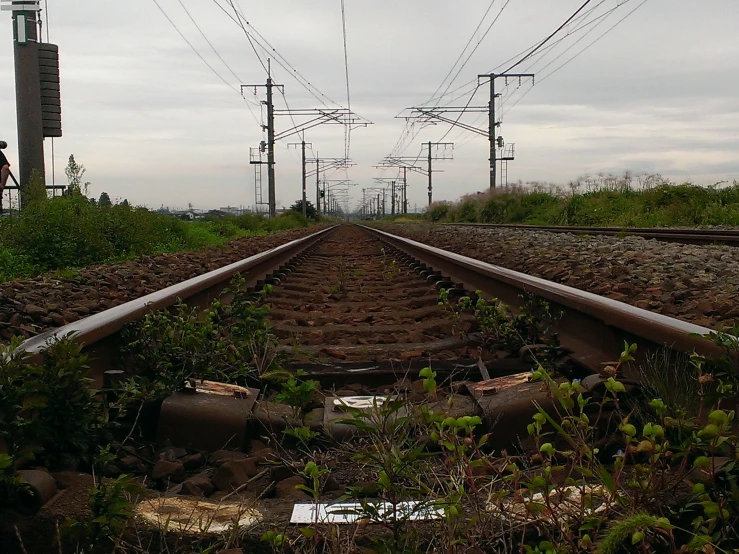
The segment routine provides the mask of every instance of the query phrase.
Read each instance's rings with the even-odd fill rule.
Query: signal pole
[[[13,17],[15,78],[16,92],[19,174],[21,189],[21,204],[25,204],[23,190],[29,182],[34,169],[39,172],[45,187],[44,136],[38,46],[38,18],[39,2],[35,0],[27,0],[23,2],[4,0],[2,10],[11,10]]]

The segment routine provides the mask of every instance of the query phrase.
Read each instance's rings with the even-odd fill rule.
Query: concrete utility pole
[[[406,214],[408,213],[407,192],[407,167],[403,167],[403,193],[402,191],[403,199],[402,198],[403,205],[403,213]]]
[[[503,137],[496,137],[497,130],[501,123],[496,117],[495,98],[500,95],[495,92],[495,80],[503,77],[506,81],[510,78],[517,78],[520,85],[523,78],[534,78],[536,75],[527,73],[515,74],[508,73],[498,74],[492,73],[478,75],[478,86],[482,85],[481,80],[488,79],[490,87],[490,100],[487,106],[472,106],[468,105],[462,106],[422,106],[409,108],[411,116],[399,116],[408,120],[412,119],[427,122],[439,121],[487,137],[490,143],[490,189],[496,188],[497,172],[497,161],[509,161],[514,159],[513,152],[513,145],[509,145],[508,150],[504,149]],[[488,129],[482,129],[461,121],[462,116],[467,113],[488,113]],[[448,114],[459,114],[458,118],[452,118]],[[387,160],[401,160],[401,158],[388,157]],[[500,156],[497,151],[498,148],[503,150]],[[429,173],[429,183],[432,177]],[[429,187],[429,196],[432,191]]]
[[[302,213],[304,217],[307,217],[307,169],[306,150],[306,146],[312,146],[312,143],[306,143],[304,139],[299,143],[292,143],[288,144],[288,148],[301,146],[302,156]],[[318,209],[318,204],[315,208]]]
[[[496,115],[495,100],[497,96],[495,90],[495,80],[500,77],[509,78],[518,78],[520,80],[524,78],[534,78],[535,74],[526,73],[514,74],[491,74],[478,75],[478,80],[481,78],[489,78],[490,91],[488,139],[490,144],[490,189],[496,189],[497,173],[497,148],[502,146],[502,137],[497,137],[497,130],[501,123],[497,120]],[[500,160],[512,160],[514,157],[506,157],[502,155]]]
[[[303,216],[307,218],[307,188],[306,165],[306,144],[305,140],[301,141],[302,151],[302,208]]]
[[[276,215],[276,194],[275,171],[275,134],[274,117],[275,113],[273,99],[273,89],[276,88],[284,90],[284,86],[275,84],[271,78],[271,63],[268,59],[268,75],[266,85],[241,85],[242,94],[244,88],[249,88],[266,87],[266,102],[262,102],[267,106],[267,124],[262,126],[262,129],[267,131],[267,154],[268,176],[268,195],[269,217],[273,219]]]
[[[443,155],[439,158],[438,149],[442,147],[445,152],[449,148],[453,149],[454,143],[430,142],[426,143],[422,143],[422,147],[428,147],[428,154],[427,158],[428,166],[427,173],[428,171],[428,204],[432,205],[432,176],[433,170],[432,165],[432,161],[437,160],[446,160],[453,159],[453,157],[447,157]],[[436,156],[432,153],[432,148],[436,146],[437,152]]]
[[[269,217],[272,218],[276,217],[276,202],[275,163],[275,141],[274,118],[273,91],[273,82],[269,73],[266,84],[267,92],[267,132],[268,136],[267,145],[268,149],[267,153],[268,159],[268,189],[269,211]]]
[[[34,169],[39,172],[45,187],[44,137],[38,47],[38,18],[39,2],[35,0],[28,0],[24,2],[4,0],[2,10],[10,10],[13,15],[15,76],[18,142],[19,176],[21,188],[21,205],[26,204],[24,189],[29,182]]]
[[[320,213],[320,160],[318,157],[316,160],[316,207],[317,213]]]

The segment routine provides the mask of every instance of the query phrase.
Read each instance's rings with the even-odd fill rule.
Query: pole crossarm
[[[366,127],[372,124],[372,122],[365,120],[350,110],[345,108],[330,109],[312,108],[314,109],[296,109],[274,110],[275,116],[308,117],[312,117],[312,119],[276,134],[276,140],[280,140],[314,127],[324,124],[336,124],[348,126],[350,130],[361,127]]]
[[[515,78],[519,79],[519,84],[523,78],[530,78],[535,81],[535,74],[531,73],[514,73],[516,74],[507,73],[501,74],[489,73],[487,74],[478,74],[478,84],[485,84],[480,82],[481,79],[493,79],[502,78],[506,79],[506,84],[508,78]]]
[[[378,169],[383,169],[395,167],[401,169],[405,169],[417,172],[423,175],[428,175],[427,169],[417,166],[412,164],[418,161],[419,157],[387,157],[374,167]]]
[[[484,113],[488,111],[488,107],[478,111],[476,107],[468,110],[460,109],[457,111],[450,111],[445,108],[431,108],[420,107],[412,109],[411,116],[405,119],[424,119],[428,121],[434,120],[449,124],[487,137],[488,132],[484,129],[480,129],[471,125],[462,122],[442,115],[446,113],[464,113],[467,111],[474,113]]]
[[[307,163],[312,164],[319,164],[321,172],[324,172],[335,169],[343,169],[355,166],[357,164],[350,159],[344,158],[315,158],[307,160]],[[316,176],[318,170],[314,168],[306,173],[307,177]]]

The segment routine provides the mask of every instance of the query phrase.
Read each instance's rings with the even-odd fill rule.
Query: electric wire
[[[540,43],[530,52],[503,72],[504,74],[509,72],[529,58],[534,54],[574,19],[592,0],[586,0],[572,15],[552,33]]]
[[[248,41],[253,51],[265,72],[269,77],[269,71],[255,47],[251,37],[240,18],[238,16],[239,13],[235,5],[233,0],[226,0],[232,8],[238,19],[237,23],[239,24],[247,38]]]
[[[431,96],[431,99],[435,98],[437,93],[439,92],[458,64],[463,57],[467,49],[472,42],[475,36],[482,26],[483,22],[484,22],[496,1],[497,0],[492,0],[471,36],[457,59],[449,71],[440,84]],[[453,82],[452,79],[447,87],[447,91]]]
[[[191,49],[212,72],[225,84],[235,92],[240,95],[240,91],[238,90],[223,77],[200,53],[181,31],[161,6],[157,0],[152,0],[170,24]]]
[[[494,73],[517,58],[526,54],[535,48],[539,42],[538,42],[533,45],[526,48],[487,72],[488,73]],[[601,0],[598,4],[592,7],[580,16],[573,19],[573,22],[585,19],[599,7],[609,0]],[[471,80],[447,92],[447,94],[454,94],[463,89],[476,83],[476,79],[471,79]],[[462,97],[465,97],[473,89],[469,89],[461,93],[449,102],[450,103]],[[552,47],[557,45],[571,34],[577,31],[579,29],[575,29],[551,45]],[[441,95],[440,97],[431,99],[433,101],[441,101],[443,97]],[[588,23],[582,24],[587,26]]]
[[[540,58],[528,66],[527,71],[529,70],[540,61],[542,57],[568,37],[591,25],[597,21],[597,24],[593,27],[584,35],[553,60],[546,65],[543,69],[547,67],[553,63],[579,42],[596,29],[617,9],[626,3],[631,0],[626,0],[620,3],[616,6],[603,14],[590,21],[581,22],[576,28],[568,32],[565,36],[543,49],[539,48],[545,43],[543,41],[522,59],[531,58],[535,55],[540,56]],[[531,87],[503,113],[505,115],[534,87]],[[581,17],[585,18],[607,0],[601,0],[597,5]],[[463,143],[466,144],[472,140],[472,138]],[[470,133],[474,136],[469,130],[462,134]],[[543,79],[541,77],[539,81],[540,83]],[[573,21],[572,16],[569,21]],[[581,7],[579,11],[583,10],[581,5]],[[519,85],[516,90],[520,89]],[[501,115],[501,122],[503,118]],[[561,26],[560,29],[564,27]],[[551,34],[549,38],[551,38]],[[600,40],[601,36],[598,40]],[[503,75],[505,75],[504,71]]]
[[[238,76],[224,59],[218,51],[205,34],[197,22],[193,17],[190,12],[187,8],[182,0],[178,0],[178,2],[189,18],[206,42],[217,56],[238,82],[243,82],[243,80]]]
[[[497,15],[488,27],[483,35],[479,40],[464,62],[460,67],[448,85],[441,97],[443,97],[462,71],[487,36],[499,19],[511,0],[506,0],[505,4],[501,8]]]
[[[346,87],[347,99],[347,108],[351,113],[350,79],[349,78],[348,50],[347,45],[347,28],[346,23],[345,0],[340,0],[342,21],[343,37],[344,60],[345,64]],[[345,138],[345,157],[349,158],[351,138],[351,125],[344,126]]]
[[[544,81],[562,69],[582,54],[588,49],[606,36],[624,21],[644,5],[646,4],[648,0],[642,0],[635,8],[618,21],[604,33],[588,44],[573,56],[550,72],[542,77],[539,81],[540,82]],[[532,90],[529,89],[512,105],[508,109],[505,113],[509,111],[519,103]],[[586,37],[581,37],[581,40]]]

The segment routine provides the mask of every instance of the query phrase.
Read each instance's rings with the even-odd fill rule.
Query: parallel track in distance
[[[699,245],[712,244],[723,244],[731,246],[739,246],[739,230],[729,229],[697,229],[675,228],[636,228],[602,227],[558,226],[521,225],[513,224],[456,223],[455,223],[442,224],[448,226],[474,227],[537,231],[542,231],[554,233],[566,233],[580,235],[627,236],[636,236],[648,239]]]

